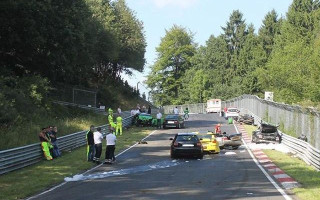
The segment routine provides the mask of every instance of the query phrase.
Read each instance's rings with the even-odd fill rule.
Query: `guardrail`
[[[314,167],[318,170],[320,170],[320,150],[317,149],[308,143],[300,139],[295,138],[282,132],[278,130],[282,136],[282,144],[283,144],[288,147],[291,152],[292,153],[296,155],[305,162],[309,165],[315,166]],[[254,114],[250,111],[246,109],[239,109],[244,113],[249,114],[253,116],[255,120],[255,124],[260,124],[261,122],[265,122],[265,121],[261,119],[261,118]]]
[[[0,151],[0,174],[4,174],[9,172],[15,170],[34,164],[44,159],[43,154],[40,143],[35,143],[37,144],[33,144],[21,147]],[[86,135],[87,131],[81,131],[75,133],[64,136],[57,138],[58,143],[60,151],[67,151],[86,145]],[[133,116],[123,118],[123,127],[129,127],[132,123]],[[102,133],[105,134],[108,129],[108,125],[104,125],[102,126],[98,126],[102,129]]]

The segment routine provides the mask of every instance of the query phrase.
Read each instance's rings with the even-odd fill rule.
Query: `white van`
[[[207,113],[220,113],[221,111],[221,99],[211,99],[207,101],[207,110],[206,108]]]

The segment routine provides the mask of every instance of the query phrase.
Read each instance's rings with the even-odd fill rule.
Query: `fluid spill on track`
[[[97,173],[86,175],[81,175],[83,174],[72,176],[74,177],[66,177],[64,180],[67,182],[82,181],[87,180],[100,179],[110,177],[118,176],[143,172],[160,169],[172,167],[176,166],[182,163],[176,160],[164,161],[152,164],[140,166],[138,166],[130,168],[117,170],[113,171]]]

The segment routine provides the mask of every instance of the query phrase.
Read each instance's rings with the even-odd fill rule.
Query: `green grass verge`
[[[88,169],[92,168],[95,164],[86,161],[86,147],[82,147],[69,152],[64,152],[62,157],[51,161],[42,161],[32,166],[28,167],[0,176],[0,199],[7,200],[22,199],[40,192],[62,182],[66,176],[71,176],[78,173],[83,172]],[[123,135],[118,137],[116,149],[116,154],[148,135],[153,130],[150,128],[129,128],[128,130],[124,130]],[[105,139],[104,141],[104,147],[102,157],[104,157],[105,147]]]
[[[258,129],[256,128],[258,127],[251,125],[243,125],[245,129],[248,134],[248,136],[252,137],[250,136],[252,136],[252,132]]]
[[[35,143],[39,142],[38,135],[42,127],[46,127],[50,125],[54,125],[58,127],[58,137],[80,131],[84,130],[88,130],[91,124],[97,126],[101,125],[106,124],[107,118],[106,116],[82,109],[73,107],[67,107],[53,104],[46,113],[35,112],[30,118],[26,119],[20,120],[10,127],[6,127],[0,128],[0,133],[1,137],[0,144],[0,150],[2,150]]]
[[[288,154],[287,154],[273,150],[263,150],[266,155],[280,168],[286,173],[293,178],[299,182],[302,186],[298,188],[293,189],[293,191],[300,199],[305,200],[320,200],[320,172],[316,171],[313,167],[309,166],[303,161],[297,158],[292,157]]]

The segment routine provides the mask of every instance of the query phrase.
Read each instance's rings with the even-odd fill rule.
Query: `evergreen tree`
[[[156,48],[158,55],[157,59],[155,63],[152,67],[152,70],[148,77],[147,84],[152,90],[152,95],[153,99],[156,103],[164,105],[171,104],[176,104],[183,103],[183,99],[185,99],[185,96],[183,96],[183,92],[185,83],[182,82],[182,79],[185,74],[185,71],[190,68],[190,59],[194,54],[196,50],[195,45],[193,41],[193,35],[184,28],[176,25],[174,25],[170,30],[166,30],[166,34],[161,40],[160,46]]]
[[[259,30],[259,38],[262,44],[263,48],[266,53],[266,58],[267,60],[272,51],[274,44],[275,37],[280,33],[280,28],[282,19],[279,20],[276,11],[273,9],[272,11],[268,12],[263,21],[262,24],[261,28]]]

